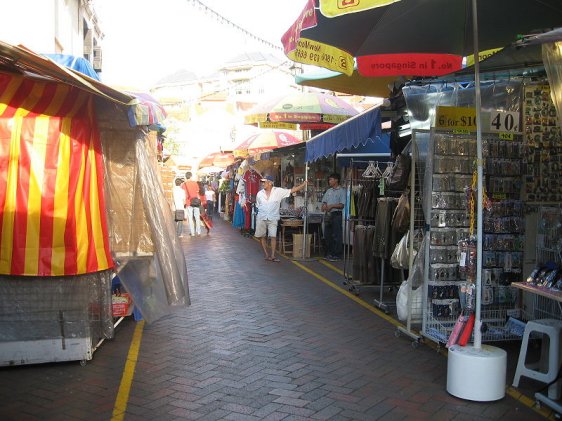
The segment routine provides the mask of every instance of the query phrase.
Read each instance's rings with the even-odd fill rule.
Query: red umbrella
[[[245,156],[249,155],[273,150],[278,148],[297,144],[302,142],[302,140],[295,136],[285,132],[272,130],[264,131],[252,135],[240,144],[235,147],[233,152],[235,156]]]

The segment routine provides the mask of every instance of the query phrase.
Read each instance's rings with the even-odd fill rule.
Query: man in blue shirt
[[[326,245],[326,259],[330,261],[337,261],[342,258],[343,250],[343,245],[342,214],[346,199],[346,190],[339,185],[340,177],[337,173],[329,174],[328,181],[330,187],[325,193],[322,199],[322,205],[321,209],[324,213],[324,234]]]

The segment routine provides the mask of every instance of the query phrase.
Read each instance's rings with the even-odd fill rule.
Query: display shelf
[[[437,342],[446,342],[465,304],[459,292],[461,288],[474,282],[476,275],[471,268],[475,267],[475,252],[469,237],[471,223],[475,223],[474,214],[471,210],[470,192],[475,188],[474,172],[476,153],[476,140],[474,135],[432,130],[428,149],[432,152],[426,162],[426,187],[431,194],[425,204],[426,212],[429,217],[429,240],[426,245],[426,266],[424,288],[426,300],[424,304],[423,335]],[[521,135],[514,135],[513,140],[503,140],[496,134],[484,134],[483,147],[486,156],[484,184],[489,198],[489,207],[483,214],[484,237],[483,241],[482,294],[482,321],[485,327],[482,341],[501,341],[521,338],[505,327],[509,317],[516,314],[516,294],[510,286],[511,282],[521,280],[523,256],[523,206],[519,198],[521,187],[521,156],[523,152]],[[464,260],[468,254],[474,260]]]

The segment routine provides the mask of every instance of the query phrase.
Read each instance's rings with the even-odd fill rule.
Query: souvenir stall
[[[523,340],[513,386],[518,386],[522,378],[527,377],[549,384],[557,379],[560,360],[548,360],[548,355],[560,355],[556,339],[562,330],[562,315],[559,307],[561,282],[560,205],[562,198],[560,184],[561,141],[558,97],[561,84],[559,75],[560,51],[556,44],[546,44],[537,50],[539,59],[529,60],[532,51],[523,49],[526,69],[496,72],[490,82],[484,73],[481,86],[482,114],[483,189],[481,294],[477,296],[475,288],[477,260],[475,229],[478,216],[475,207],[477,198],[475,164],[476,150],[474,96],[474,85],[452,80],[423,86],[408,86],[404,89],[412,126],[433,128],[414,130],[417,169],[415,176],[420,178],[427,228],[425,248],[423,321],[422,334],[442,346],[465,345],[472,339],[475,311],[479,303],[482,325],[480,332],[483,342]],[[529,334],[542,339],[543,348],[540,354],[540,371],[526,360]],[[544,403],[561,396],[553,383],[547,394],[537,394],[536,398]],[[505,53],[489,60],[512,62],[519,50],[509,47]]]
[[[306,143],[301,144],[279,148],[270,153],[271,159],[279,163],[275,177],[280,180],[279,185],[284,188],[291,188],[303,182],[307,175],[310,184],[306,192],[297,192],[281,202],[280,214],[281,218],[280,225],[280,251],[286,254],[290,253],[295,258],[308,258],[322,254],[322,213],[320,209],[322,195],[327,187],[327,177],[333,170],[334,160],[329,158],[320,159],[308,166],[308,172],[305,168],[305,159]],[[306,213],[307,237],[304,237],[304,221]],[[303,248],[303,241],[307,242]]]
[[[0,214],[1,227],[0,248],[0,366],[74,360],[88,361],[102,340],[113,337],[115,322],[112,306],[112,280],[116,273],[144,318],[149,322],[189,303],[185,260],[180,246],[174,238],[173,220],[156,174],[156,134],[147,130],[149,125],[157,122],[148,120],[146,104],[129,94],[117,91],[97,81],[22,48],[0,42],[0,130],[3,140],[0,144]]]
[[[385,282],[385,266],[393,250],[396,235],[391,233],[390,224],[398,199],[407,183],[391,184],[394,161],[391,157],[388,134],[381,131],[381,109],[373,108],[311,139],[307,144],[306,159],[309,163],[321,157],[335,154],[337,167],[343,169],[342,185],[347,191],[347,205],[343,214],[344,246],[344,283],[351,292],[359,293],[360,288],[374,286],[379,288],[382,294]],[[377,304],[386,307],[381,298]],[[377,212],[380,220],[377,226]],[[407,173],[403,177],[407,182]]]
[[[233,227],[240,229],[242,234],[246,236],[253,236],[255,229],[255,218],[256,212],[255,208],[256,196],[261,188],[261,183],[262,173],[255,168],[253,158],[249,158],[241,162],[236,172],[235,183],[234,207],[232,223]]]

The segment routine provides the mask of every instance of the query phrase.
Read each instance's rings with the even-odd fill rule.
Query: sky
[[[256,41],[231,25],[219,22],[197,6],[198,1],[188,0],[95,0],[94,4],[104,36],[102,47],[103,70],[101,77],[104,83],[120,87],[149,88],[160,79],[181,69],[189,70],[199,76],[210,73],[229,59],[244,51],[260,51],[272,53],[284,58],[281,48],[280,38],[296,19],[305,5],[306,0],[200,0],[207,6],[246,31],[277,46],[277,50]]]

